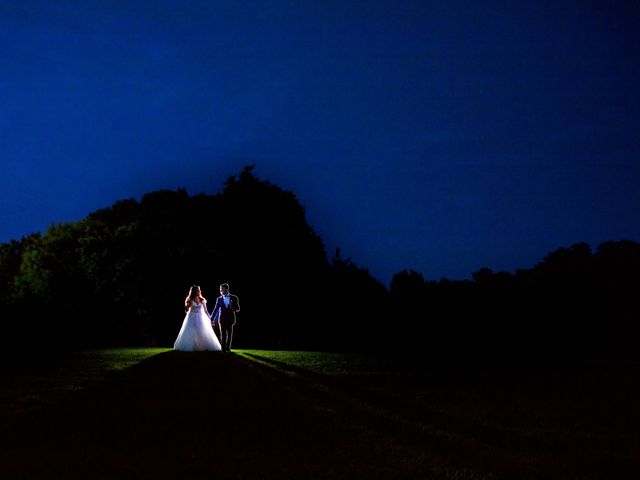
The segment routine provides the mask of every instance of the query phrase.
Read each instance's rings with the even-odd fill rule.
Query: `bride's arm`
[[[216,303],[215,304],[212,312],[210,317],[213,319],[215,319],[216,316],[218,311],[219,306],[218,303],[218,299],[216,299]]]

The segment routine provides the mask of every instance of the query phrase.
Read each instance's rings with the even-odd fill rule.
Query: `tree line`
[[[593,252],[587,243],[579,243],[550,252],[541,262],[529,269],[518,269],[515,273],[495,272],[485,267],[473,274],[472,281],[428,281],[415,271],[405,270],[394,275],[391,285],[390,296],[395,307],[413,322],[426,322],[421,326],[411,326],[410,331],[424,330],[420,337],[434,353],[463,358],[471,356],[480,360],[520,359],[533,358],[541,360],[580,359],[637,358],[636,340],[640,331],[640,306],[637,300],[640,289],[640,243],[625,241],[604,241]]]
[[[0,245],[0,309],[5,351],[49,351],[111,346],[171,346],[183,319],[183,300],[190,285],[199,284],[210,301],[216,297],[219,283],[229,282],[242,304],[234,342],[235,347],[368,351],[408,350],[458,359],[554,354],[633,354],[639,308],[635,299],[639,287],[640,245],[632,241],[604,242],[593,252],[584,242],[552,252],[532,268],[511,273],[480,269],[470,281],[425,280],[420,273],[406,269],[394,275],[389,290],[366,271],[341,255],[339,250],[329,259],[322,240],[306,222],[304,209],[294,194],[258,177],[246,166],[238,175],[227,178],[220,193],[189,196],[184,189],[152,191],[138,200],[128,199],[92,213],[80,221],[49,226],[44,234],[34,234]]]

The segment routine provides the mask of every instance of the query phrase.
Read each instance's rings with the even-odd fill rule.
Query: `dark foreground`
[[[415,375],[366,375],[357,377],[322,375],[256,355],[166,352],[150,358],[85,389],[59,398],[56,402],[21,412],[3,412],[0,434],[0,478],[96,478],[103,479],[146,478],[279,479],[397,479],[430,478],[471,479],[633,478],[640,470],[639,442],[633,437],[639,418],[634,408],[621,412],[635,401],[585,387],[575,398],[592,395],[595,403],[586,407],[593,412],[585,416],[585,405],[575,405],[581,413],[572,417],[574,398],[530,398],[538,389],[528,386],[525,394],[514,395],[484,379],[468,381],[463,394],[457,395],[438,378],[430,379],[428,388],[416,381]],[[602,388],[616,388],[616,379]],[[600,425],[595,430],[584,422]],[[621,425],[609,425],[612,418]],[[538,407],[540,412],[526,411]]]
[[[287,377],[234,355],[168,352],[151,358],[109,379],[105,384],[78,393],[63,404],[38,410],[14,419],[3,427],[0,478],[212,478],[225,479],[248,478],[388,478],[405,475],[412,477],[427,475],[429,462],[421,461],[422,452],[418,445],[397,443],[397,439],[370,429],[334,410],[335,406],[327,404],[296,388]]]

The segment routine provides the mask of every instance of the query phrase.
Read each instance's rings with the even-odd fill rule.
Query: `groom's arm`
[[[239,312],[240,310],[239,300],[237,296],[234,296],[235,302],[235,312]]]

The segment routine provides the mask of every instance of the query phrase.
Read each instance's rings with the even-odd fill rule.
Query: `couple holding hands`
[[[213,311],[210,315],[207,308],[207,301],[202,295],[200,287],[195,285],[190,288],[189,293],[185,300],[185,307],[186,315],[174,345],[174,350],[187,351],[217,351],[230,352],[233,331],[233,327],[236,321],[236,314],[240,309],[238,297],[229,293],[229,284],[223,283],[220,287],[220,295],[216,300]],[[217,331],[219,331],[220,341],[218,338]]]

